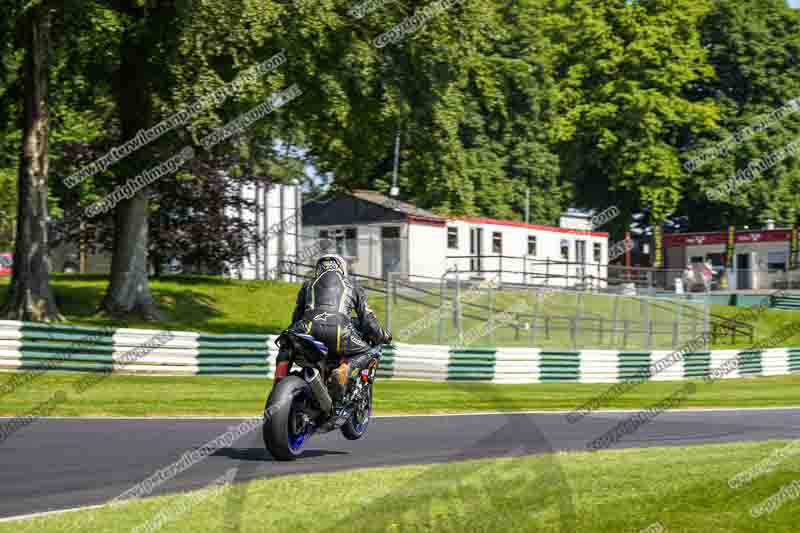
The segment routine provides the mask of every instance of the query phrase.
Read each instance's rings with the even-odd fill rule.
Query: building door
[[[474,272],[482,272],[482,266],[483,234],[483,228],[471,228],[470,233],[470,254],[473,256],[470,260],[470,269]]]
[[[382,272],[383,278],[387,278],[389,272],[401,272],[402,251],[399,227],[381,227]]]
[[[582,280],[585,274],[586,254],[586,240],[576,240],[575,245],[576,276]]]
[[[737,289],[746,290],[751,289],[750,279],[751,281],[751,267],[750,254],[744,253],[742,254],[737,254],[736,268],[737,270]]]

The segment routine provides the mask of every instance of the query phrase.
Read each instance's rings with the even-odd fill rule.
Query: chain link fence
[[[688,293],[711,292],[759,291],[763,292],[784,289],[800,289],[800,271],[788,269],[740,269],[730,270],[714,266],[709,273],[704,272],[702,264],[696,264],[690,269],[662,269],[608,265],[608,288],[628,284],[632,284],[638,291],[650,294],[658,292]]]
[[[733,345],[753,340],[754,333],[752,324],[712,314],[709,299],[681,299],[569,289],[555,287],[501,283],[498,276],[473,277],[468,273],[450,271],[438,279],[415,276],[413,282],[406,273],[392,272],[385,278],[350,272],[352,281],[368,291],[370,304],[398,342],[471,347],[528,347],[562,349],[581,349],[642,350],[675,349],[700,337]],[[280,270],[300,281],[313,276],[313,263],[283,261]]]
[[[437,285],[410,281],[400,274],[393,274],[384,284],[376,301],[382,301],[386,322],[400,342],[462,346],[495,346],[581,349],[585,348],[643,350],[676,348],[701,335],[713,336],[721,321],[713,320],[708,301],[680,302],[655,298],[575,291],[538,286],[527,287],[500,285],[493,279],[464,279],[460,276],[443,277]],[[752,332],[743,323],[732,329],[735,338],[752,338]],[[732,327],[725,327],[724,334],[729,335]]]

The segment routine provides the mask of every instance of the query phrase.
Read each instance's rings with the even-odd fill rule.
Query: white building
[[[502,273],[502,282],[570,286],[580,283],[603,285],[607,274],[608,234],[591,231],[589,216],[585,217],[585,229],[579,229],[582,224],[575,223],[575,214],[562,216],[561,227],[544,226],[520,222],[480,218],[461,218],[449,220],[447,229],[448,268],[457,267],[459,271],[491,273]]]
[[[404,202],[395,200],[375,191],[358,190],[324,202],[310,202],[303,206],[303,244],[299,255],[307,255],[304,262],[309,268],[315,259],[302,250],[318,251],[320,240],[327,240],[336,251],[347,258],[354,273],[384,279],[389,272],[400,272],[412,280],[438,282],[449,269],[458,269],[462,277],[498,277],[503,283],[524,283],[569,286],[581,283],[603,284],[607,274],[608,234],[591,231],[590,215],[568,213],[561,218],[561,228],[482,218],[446,218]]]
[[[442,273],[446,258],[446,250],[443,246],[447,219],[407,203],[397,201],[373,191],[359,190],[324,201],[311,201],[303,205],[303,224],[304,238],[300,253],[301,262],[310,267],[318,255],[325,251],[319,244],[330,243],[328,251],[338,253],[348,259],[351,271],[360,275],[384,279],[389,272],[399,272],[420,279],[430,278],[437,279]]]

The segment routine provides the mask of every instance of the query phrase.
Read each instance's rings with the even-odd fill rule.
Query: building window
[[[344,234],[343,230],[332,230],[332,236],[335,242],[336,253],[340,255],[344,255]]]
[[[710,253],[712,254],[707,254],[706,259],[711,261],[713,267],[724,267],[725,265],[724,258],[724,254],[720,253]]]
[[[561,240],[560,245],[560,251],[561,259],[565,260],[569,260],[569,241],[567,240]]]
[[[357,230],[354,228],[348,228],[346,229],[338,229],[332,231],[332,237],[335,241],[336,253],[345,257],[358,257],[358,251]],[[320,232],[320,237],[323,237],[322,232]]]
[[[528,247],[527,254],[532,256],[536,256],[537,254],[537,237],[534,235],[529,235],[528,238]]]
[[[448,227],[447,232],[447,245],[449,249],[458,249],[458,227]]]
[[[770,270],[785,270],[786,265],[786,261],[787,255],[785,251],[778,251],[774,252],[768,252],[767,263],[767,268]]]
[[[334,250],[335,242],[331,238],[329,230],[319,230],[318,234],[319,238],[317,242],[320,248],[320,254],[332,253]]]
[[[492,252],[498,254],[502,254],[502,232],[493,232],[492,237]]]
[[[601,262],[602,254],[602,244],[600,243],[594,243],[593,246],[593,255],[594,261],[595,263],[599,263]]]
[[[381,239],[400,239],[400,228],[395,226],[389,226],[387,227],[381,227]]]

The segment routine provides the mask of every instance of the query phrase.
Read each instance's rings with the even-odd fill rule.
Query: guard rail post
[[[387,273],[385,291],[385,327],[387,331],[391,331],[392,324],[391,317],[392,303],[391,292],[391,285],[393,272],[389,271]]]
[[[456,276],[456,280],[455,313],[456,324],[459,346],[463,346],[462,314],[461,304],[460,297],[460,276],[458,266],[455,270]]]
[[[704,338],[704,348],[706,351],[709,347],[710,320],[710,300],[707,292],[705,296],[704,307],[704,324],[703,328]]]
[[[575,330],[575,347],[577,348],[579,343],[579,339],[581,332],[581,328],[583,300],[583,292],[579,291],[577,294],[576,303]]]

